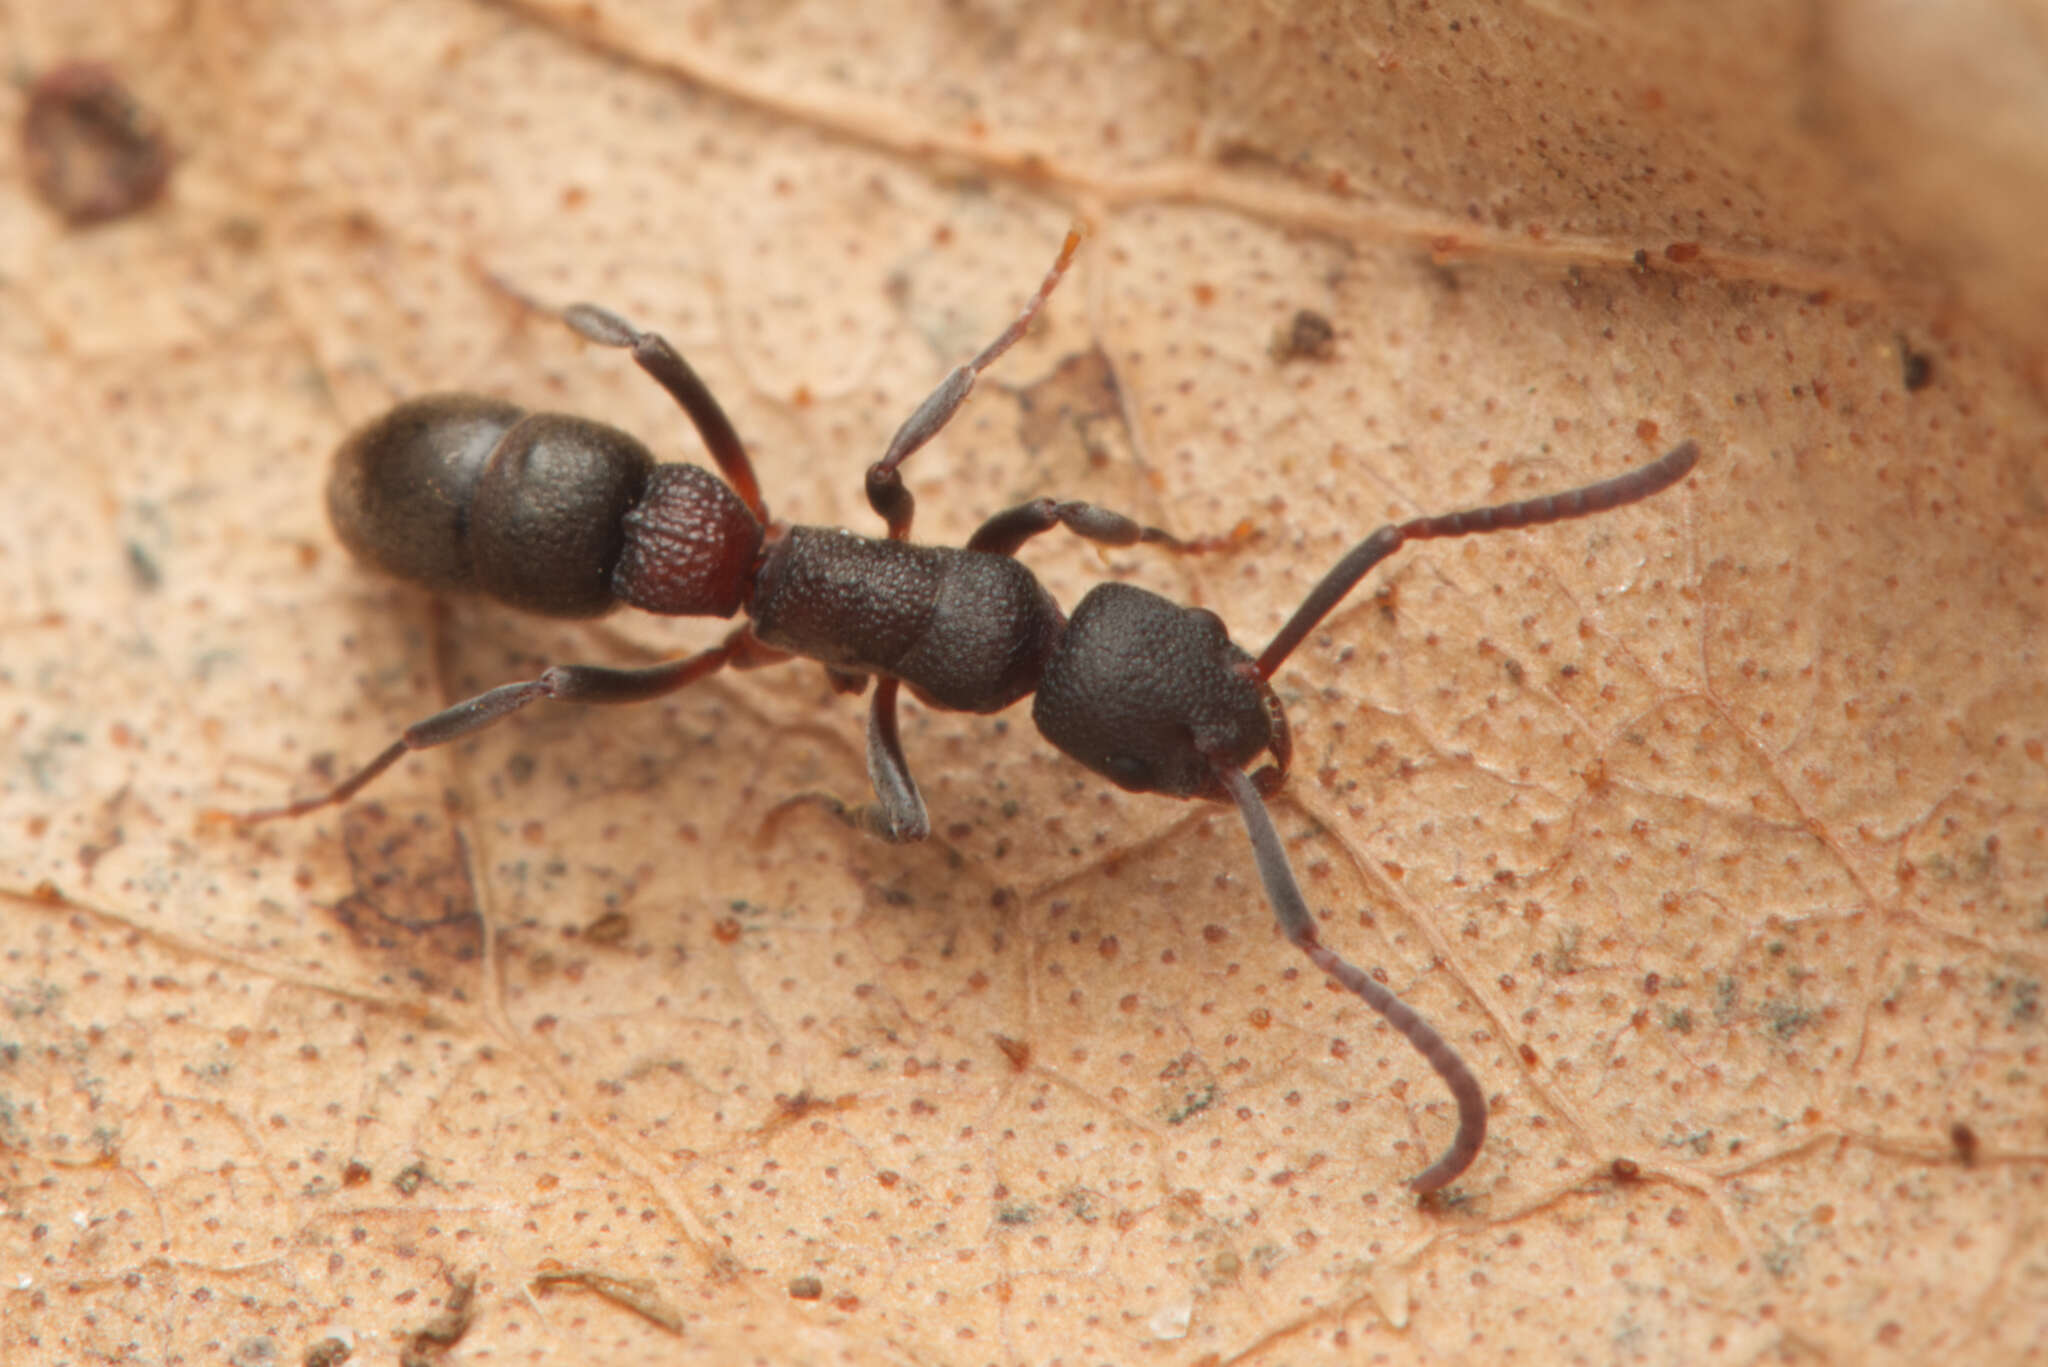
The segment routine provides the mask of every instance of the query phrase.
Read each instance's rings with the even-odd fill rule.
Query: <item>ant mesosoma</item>
[[[1291,762],[1290,734],[1270,676],[1372,567],[1409,541],[1506,530],[1592,514],[1646,498],[1682,480],[1699,457],[1691,440],[1635,470],[1561,494],[1383,526],[1341,558],[1256,659],[1232,642],[1220,617],[1120,582],[1097,585],[1068,618],[1015,554],[1026,541],[1057,526],[1109,547],[1148,542],[1181,552],[1210,549],[1084,502],[1037,499],[993,514],[960,549],[909,543],[914,501],[899,470],[958,410],[984,369],[1020,339],[1070,265],[1082,235],[1075,229],[1018,318],[971,361],[954,369],[909,417],[865,477],[867,500],[888,525],[886,539],[773,521],[738,433],[704,383],[667,341],[593,305],[574,305],[562,316],[587,341],[628,351],[692,421],[725,479],[686,463],[659,463],[634,436],[594,421],[462,393],[406,401],[351,435],[338,450],[328,490],[330,520],[359,560],[435,590],[480,592],[515,607],[556,617],[595,617],[622,602],[657,614],[749,617],[712,650],[639,669],[557,664],[531,680],[499,686],[416,723],[375,759],[324,794],[242,816],[243,822],[297,816],[347,800],[409,752],[467,737],[539,699],[614,705],[668,695],[724,667],[747,669],[799,657],[822,662],[836,688],[859,693],[874,678],[866,757],[877,802],[844,815],[891,842],[926,838],[929,819],[899,742],[895,709],[903,686],[931,707],[992,714],[1035,692],[1032,720],[1055,747],[1127,791],[1234,802],[1247,830],[1260,877],[1283,933],[1329,977],[1373,1007],[1420,1052],[1457,1100],[1458,1130],[1447,1152],[1408,1185],[1420,1194],[1446,1187],[1473,1162],[1485,1139],[1486,1103],[1476,1076],[1440,1034],[1383,985],[1323,945],[1262,797],[1277,790]],[[1251,776],[1244,768],[1264,753],[1273,761]]]

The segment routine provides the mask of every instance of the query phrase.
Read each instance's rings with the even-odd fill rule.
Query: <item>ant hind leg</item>
[[[623,704],[649,700],[681,689],[728,665],[745,669],[778,662],[789,656],[753,639],[748,628],[741,627],[713,650],[636,670],[584,665],[551,666],[535,679],[503,685],[457,703],[406,728],[391,745],[345,780],[320,794],[277,807],[241,813],[212,812],[207,815],[241,826],[297,817],[347,801],[410,752],[440,746],[484,730],[534,702],[544,699],[583,704]]]

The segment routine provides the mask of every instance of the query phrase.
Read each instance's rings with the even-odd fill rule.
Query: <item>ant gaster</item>
[[[589,304],[567,309],[564,321],[588,341],[625,350],[685,410],[725,478],[685,463],[659,463],[635,437],[601,423],[466,394],[407,401],[353,433],[338,450],[328,490],[329,516],[358,559],[431,589],[475,591],[526,611],[561,617],[594,617],[621,602],[659,614],[749,618],[712,650],[639,669],[562,664],[463,701],[410,726],[385,752],[326,793],[242,818],[294,817],[348,799],[407,753],[467,737],[541,698],[578,703],[634,703],[674,692],[724,667],[748,669],[800,656],[823,663],[836,688],[857,693],[873,678],[866,757],[877,802],[847,816],[892,842],[926,838],[929,818],[902,751],[895,712],[901,687],[934,708],[993,714],[1034,691],[1033,721],[1054,746],[1127,791],[1235,803],[1281,931],[1328,976],[1373,1007],[1421,1053],[1456,1098],[1459,1124],[1449,1150],[1408,1185],[1421,1194],[1449,1185],[1476,1159],[1486,1131],[1486,1101],[1474,1073],[1436,1030],[1373,978],[1323,945],[1263,800],[1283,782],[1291,756],[1290,734],[1270,676],[1372,567],[1409,541],[1506,530],[1592,514],[1654,495],[1684,478],[1699,455],[1693,441],[1622,475],[1557,495],[1383,526],[1342,557],[1256,659],[1232,642],[1219,617],[1120,582],[1094,587],[1069,619],[1015,554],[1028,539],[1058,526],[1109,547],[1146,542],[1181,551],[1209,549],[1087,503],[1040,498],[993,514],[960,549],[909,543],[914,503],[899,470],[958,410],[983,370],[1019,340],[1071,263],[1082,234],[1075,229],[1022,313],[973,360],[954,369],[910,416],[866,476],[866,498],[887,524],[886,539],[773,521],[738,433],[700,378],[667,341]],[[1264,753],[1272,761],[1250,776],[1244,768]]]

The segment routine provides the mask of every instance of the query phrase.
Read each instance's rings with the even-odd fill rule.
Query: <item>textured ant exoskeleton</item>
[[[930,822],[899,742],[895,711],[902,686],[933,707],[991,714],[1034,692],[1033,721],[1054,746],[1127,791],[1234,802],[1246,827],[1262,883],[1284,934],[1332,979],[1362,999],[1404,1035],[1446,1083],[1458,1103],[1458,1132],[1444,1156],[1408,1184],[1422,1194],[1447,1186],[1473,1162],[1484,1140],[1487,1107],[1477,1079],[1448,1042],[1383,985],[1323,945],[1262,798],[1283,781],[1291,756],[1288,728],[1270,676],[1369,570],[1408,541],[1519,528],[1604,511],[1666,490],[1695,466],[1692,441],[1633,471],[1558,495],[1388,525],[1364,539],[1330,570],[1257,658],[1238,648],[1217,616],[1123,583],[1099,584],[1068,618],[1015,554],[1028,539],[1058,526],[1108,546],[1149,542],[1180,551],[1208,549],[1083,502],[1040,498],[994,514],[959,549],[909,543],[914,504],[899,468],[956,413],[982,371],[1021,337],[1071,263],[1081,238],[1075,230],[1020,316],[974,359],[952,371],[908,419],[866,477],[867,500],[888,525],[886,539],[771,520],[740,437],[703,382],[668,342],[588,304],[569,308],[564,320],[587,340],[624,350],[683,407],[725,477],[682,463],[659,463],[635,437],[596,422],[468,394],[407,401],[357,431],[339,448],[328,490],[329,513],[340,537],[361,560],[432,589],[474,591],[540,614],[585,618],[625,603],[656,613],[749,618],[714,649],[649,667],[551,666],[536,679],[497,687],[414,724],[372,762],[321,795],[244,816],[245,822],[297,815],[346,800],[407,753],[473,734],[540,698],[582,703],[633,703],[673,692],[724,667],[749,668],[799,657],[822,662],[836,687],[857,693],[874,678],[866,756],[877,802],[848,815],[886,840],[924,839]],[[1244,768],[1265,753],[1273,761],[1249,776]]]

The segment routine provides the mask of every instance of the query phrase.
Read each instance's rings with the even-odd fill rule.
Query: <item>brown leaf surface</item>
[[[99,57],[164,121],[179,158],[165,203],[129,222],[72,232],[5,179],[0,855],[6,900],[0,1041],[0,1357],[10,1362],[294,1361],[332,1335],[378,1360],[827,1361],[2012,1360],[2048,1335],[2047,716],[2041,603],[2047,569],[2038,6],[1947,6],[1941,62],[1901,56],[1936,6],[949,4],[164,3],[82,8],[0,4],[11,71]],[[1493,1137],[1445,1209],[1419,1210],[1400,1185],[1449,1139],[1450,1102],[1406,1045],[1278,940],[1229,814],[1116,794],[1038,742],[1025,720],[907,713],[905,738],[939,830],[923,849],[862,844],[792,794],[863,792],[859,711],[805,667],[718,679],[662,704],[599,714],[554,708],[403,766],[347,810],[240,837],[196,818],[301,792],[447,700],[562,659],[643,660],[715,639],[719,623],[547,625],[372,580],[333,546],[317,493],[339,433],[401,395],[457,386],[614,418],[687,460],[698,448],[652,384],[519,302],[595,298],[676,339],[731,407],[784,517],[869,527],[858,475],[926,387],[1007,320],[1076,213],[1098,229],[1047,320],[912,472],[925,539],[956,542],[993,508],[1041,491],[1088,497],[1182,530],[1260,529],[1246,552],[1186,563],[1047,540],[1027,554],[1064,603],[1111,574],[1215,608],[1255,647],[1347,544],[1386,518],[1559,488],[1697,436],[1706,458],[1681,491],[1596,521],[1408,551],[1314,636],[1281,677],[1299,754],[1278,818],[1330,940],[1406,995],[1464,1049],[1493,1097]],[[1303,308],[1335,325],[1333,357],[1276,359],[1272,339]],[[1931,385],[1902,384],[1902,351],[1931,360]]]

